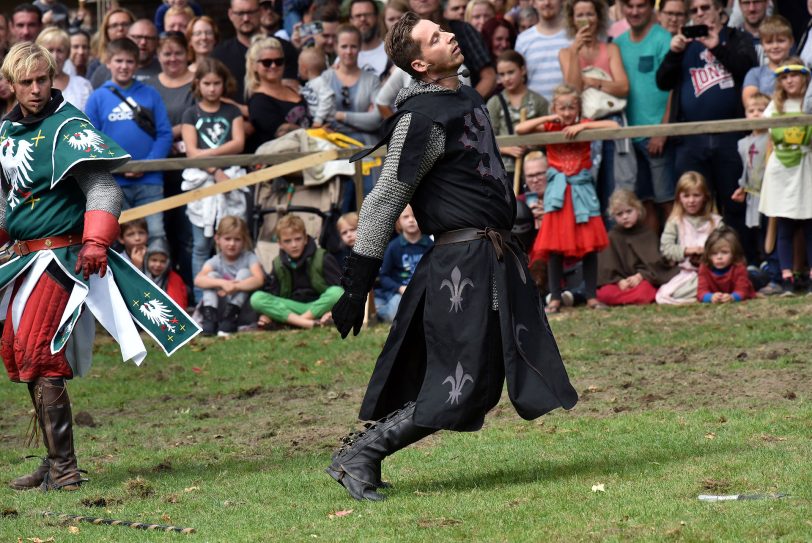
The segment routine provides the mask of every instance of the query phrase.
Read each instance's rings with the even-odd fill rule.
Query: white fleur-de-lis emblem
[[[444,287],[448,287],[451,295],[450,299],[451,305],[449,312],[453,311],[458,312],[462,310],[461,304],[463,299],[462,294],[465,287],[468,286],[474,287],[474,284],[470,278],[465,278],[461,280],[461,273],[458,267],[455,266],[451,273],[451,282],[447,279],[443,280],[440,287],[441,291]]]
[[[163,330],[173,333],[177,330],[174,325],[178,322],[173,316],[167,306],[157,299],[152,299],[142,304],[139,308],[140,312],[155,325],[159,326]]]
[[[470,374],[464,373],[463,367],[462,367],[460,362],[458,362],[454,376],[450,375],[443,381],[443,385],[447,383],[451,384],[451,389],[449,393],[449,397],[446,401],[446,403],[459,404],[459,399],[462,393],[462,390],[465,384],[469,381],[473,383],[475,381]]]

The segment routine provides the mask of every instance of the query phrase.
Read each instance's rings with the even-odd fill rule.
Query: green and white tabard
[[[135,323],[145,331],[170,355],[198,333],[201,329],[169,296],[120,255],[108,249],[108,273],[102,278],[94,274],[87,282],[74,269],[81,246],[75,245],[14,257],[0,268],[0,289],[5,289],[0,302],[0,315],[6,315],[9,303],[13,304],[11,319],[16,331],[26,303],[37,281],[50,263],[55,261],[74,283],[69,301],[51,345],[53,354],[63,348],[75,374],[83,375],[90,367],[94,329],[93,315],[120,344],[123,358],[140,364],[147,354]],[[130,156],[110,138],[95,129],[85,115],[64,100],[53,114],[36,123],[22,124],[6,120],[0,126],[0,163],[10,187],[7,194],[6,225],[12,240],[27,240],[83,232],[86,199],[77,182],[68,172],[80,162],[96,162],[101,169],[111,170],[127,162]],[[11,288],[17,278],[23,279],[12,303]]]

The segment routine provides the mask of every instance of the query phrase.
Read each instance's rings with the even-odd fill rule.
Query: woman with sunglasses
[[[105,52],[108,44],[112,41],[117,39],[126,38],[130,27],[136,19],[132,12],[124,8],[114,8],[107,12],[97,33],[96,45],[94,51],[94,57],[89,64],[87,70],[86,78],[91,79],[94,71],[99,67],[105,63]]]
[[[283,83],[285,58],[281,43],[276,38],[262,38],[252,43],[246,56],[246,67],[245,86],[249,121],[246,125],[246,132],[250,137],[246,146],[246,152],[254,152],[259,145],[298,128],[307,128],[311,125],[306,102],[297,92]]]
[[[189,23],[186,29],[186,38],[189,44],[189,56],[190,64],[189,68],[192,72],[196,71],[197,64],[201,59],[209,57],[217,44],[219,43],[219,31],[215,22],[211,17],[203,15],[193,18]]]
[[[362,70],[358,64],[358,55],[361,43],[360,31],[351,25],[341,25],[337,32],[337,43],[338,61],[333,67],[324,72],[323,76],[335,93],[337,106],[335,130],[369,145],[376,141],[381,119],[380,113],[374,105],[374,99],[380,87],[380,80],[374,73]]]

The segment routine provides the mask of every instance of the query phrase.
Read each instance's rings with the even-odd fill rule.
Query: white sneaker
[[[564,290],[561,294],[561,301],[563,306],[568,307],[572,307],[574,304],[574,296],[569,290]],[[551,300],[551,294],[547,294],[545,298],[545,305],[549,305]]]
[[[563,290],[561,295],[562,301],[562,305],[566,307],[572,307],[574,304],[574,296],[571,291]]]

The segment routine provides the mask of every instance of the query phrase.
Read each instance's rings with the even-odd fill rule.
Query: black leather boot
[[[204,305],[201,310],[203,318],[202,327],[202,336],[212,336],[216,334],[218,329],[217,316],[217,308]]]
[[[380,480],[381,464],[384,458],[433,433],[436,429],[417,426],[413,419],[415,407],[414,402],[410,402],[401,409],[394,412],[382,420],[370,426],[363,432],[350,435],[345,444],[333,457],[331,465],[326,470],[336,481],[343,485],[350,495],[357,500],[365,500],[379,501],[386,498],[375,490],[387,485]]]
[[[47,444],[49,469],[40,487],[41,490],[64,490],[69,491],[78,490],[81,483],[86,481],[81,475],[77,467],[72,430],[72,413],[70,401],[64,378],[42,378],[42,390],[41,403],[43,426]]]
[[[28,445],[36,441],[36,436],[38,428],[41,433],[44,444],[48,449],[47,437],[42,424],[41,401],[41,385],[37,384],[42,380],[38,379],[33,382],[27,383],[29,392],[35,412],[33,424]],[[28,490],[40,487],[49,469],[49,464],[46,458],[42,458],[40,465],[33,473],[19,477],[10,482],[9,485],[12,489],[19,490]],[[26,458],[40,458],[37,456],[30,456]]]
[[[238,329],[238,318],[242,307],[230,303],[226,305],[223,317],[219,325],[219,331],[226,333],[236,333]]]

